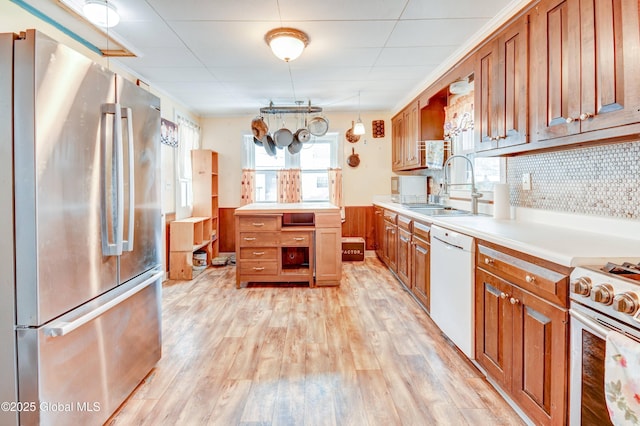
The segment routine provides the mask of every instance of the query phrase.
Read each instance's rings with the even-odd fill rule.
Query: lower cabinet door
[[[403,229],[398,228],[398,240],[397,263],[397,275],[407,287],[411,287],[410,273],[411,273],[410,255],[411,239],[411,233]]]
[[[513,339],[514,344],[513,361],[514,370],[512,392],[515,401],[537,424],[566,424],[568,376],[568,315],[567,311],[553,305],[538,297],[519,289],[513,293],[514,320]]]
[[[495,380],[508,392],[511,388],[513,340],[513,309],[510,300],[512,296],[513,288],[509,283],[482,270],[476,269],[476,360],[494,380]]]
[[[340,283],[342,271],[342,252],[341,247],[342,241],[341,232],[341,228],[316,228],[315,235],[316,263],[315,261],[316,281],[316,285],[333,285]]]
[[[411,245],[412,283],[412,292],[429,312],[430,306],[430,244],[422,239],[414,237]]]

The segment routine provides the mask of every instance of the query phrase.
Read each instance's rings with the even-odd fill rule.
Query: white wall
[[[340,132],[343,154],[341,160],[343,172],[343,195],[346,206],[356,206],[371,205],[373,195],[389,194],[391,171],[391,125],[389,112],[365,112],[361,114],[367,132],[358,142],[353,144],[346,141],[344,134],[351,126],[351,122],[357,119],[357,112],[339,113],[325,112],[330,123],[329,132]],[[254,116],[245,116],[241,117],[203,118],[201,122],[202,130],[202,147],[219,152],[219,177],[220,207],[236,207],[240,205],[240,188],[242,161],[242,143],[243,135],[251,133],[250,123]],[[371,134],[371,121],[381,119],[385,121],[385,138],[373,138]],[[360,165],[356,168],[351,168],[345,163],[353,147],[360,156]],[[293,118],[287,118],[287,127],[294,131],[295,123]],[[271,131],[275,131],[280,125],[271,120]]]

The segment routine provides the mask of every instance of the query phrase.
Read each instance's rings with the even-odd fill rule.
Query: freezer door
[[[17,330],[19,382],[19,397],[23,405],[32,404],[36,411],[26,410],[20,414],[20,425],[102,425],[144,378],[161,357],[160,317],[161,301],[161,271],[155,271],[116,288],[83,306],[46,325],[36,329],[21,329]]]
[[[17,401],[17,378],[15,372],[16,353],[14,325],[15,321],[14,262],[14,250],[13,239],[9,237],[13,232],[13,164],[12,127],[13,115],[12,111],[13,53],[13,41],[16,37],[15,33],[0,34],[0,207],[0,235],[4,236],[0,240],[0,343],[0,392],[0,402]],[[12,425],[17,424],[17,413],[5,410],[0,410],[0,425]]]
[[[157,267],[161,263],[162,231],[162,223],[160,189],[160,174],[161,170],[160,155],[160,99],[118,75],[117,80],[117,100],[122,109],[123,120],[124,170],[124,203],[123,250],[120,260],[120,284],[149,269]]]
[[[101,220],[106,219],[105,226],[111,230],[113,205],[109,203],[101,216],[101,188],[108,186],[107,197],[111,199],[113,177],[111,163],[101,168],[105,156],[111,156],[111,144],[101,145],[102,105],[115,102],[115,75],[75,51],[33,30],[28,30],[25,38],[15,42],[14,158],[15,162],[15,221],[17,320],[19,325],[38,326],[101,294],[117,285],[117,257],[103,255],[101,240]],[[105,132],[105,138],[112,138],[110,126]]]

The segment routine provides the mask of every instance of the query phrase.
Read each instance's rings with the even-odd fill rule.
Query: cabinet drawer
[[[397,221],[398,227],[406,230],[410,232],[412,231],[413,219],[399,215],[397,217]]]
[[[253,216],[249,217],[239,217],[239,231],[273,231],[278,230],[280,216]]]
[[[427,242],[430,241],[430,226],[422,223],[417,222],[413,222],[413,234],[427,241]]]
[[[385,210],[384,213],[384,220],[392,223],[395,224],[397,223],[397,217],[398,215],[394,212]]]
[[[278,251],[276,247],[244,247],[240,249],[240,260],[277,260],[277,255]]]
[[[240,247],[277,247],[279,243],[279,232],[241,232],[239,237],[239,241]]]
[[[522,255],[526,260],[484,245],[479,244],[476,258],[477,266],[502,278],[547,300],[565,307],[568,306],[568,273],[559,272],[540,265],[543,261],[534,257]]]
[[[312,233],[308,232],[297,232],[299,231],[289,232],[284,231],[280,233],[281,243],[282,246],[310,246],[312,241]]]
[[[278,268],[277,261],[247,261],[240,264],[240,273],[243,275],[273,275],[277,274]]]

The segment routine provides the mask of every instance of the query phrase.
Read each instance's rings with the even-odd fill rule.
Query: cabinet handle
[[[266,268],[264,267],[253,267],[253,270],[258,271],[262,271]]]
[[[489,258],[485,258],[484,261],[485,264],[489,265],[493,265],[494,261],[493,259]]]
[[[593,113],[582,113],[579,117],[580,120],[583,121],[584,121],[595,116],[594,115]]]
[[[256,227],[260,227],[264,226],[264,223],[252,223],[252,225]]]
[[[509,294],[502,292],[500,294],[500,298],[503,299],[503,300],[508,298],[509,296]]]
[[[510,303],[513,305],[519,304],[520,302],[519,300],[513,297],[510,298]]]
[[[307,238],[303,237],[293,237],[293,240],[296,241],[303,241]]]
[[[534,283],[536,279],[535,276],[529,275],[527,274],[525,278],[525,281],[528,283]]]
[[[247,241],[254,241],[257,239],[254,237],[244,237],[244,240]]]
[[[256,256],[261,256],[265,254],[265,252],[263,251],[259,252],[253,252],[253,255]]]

